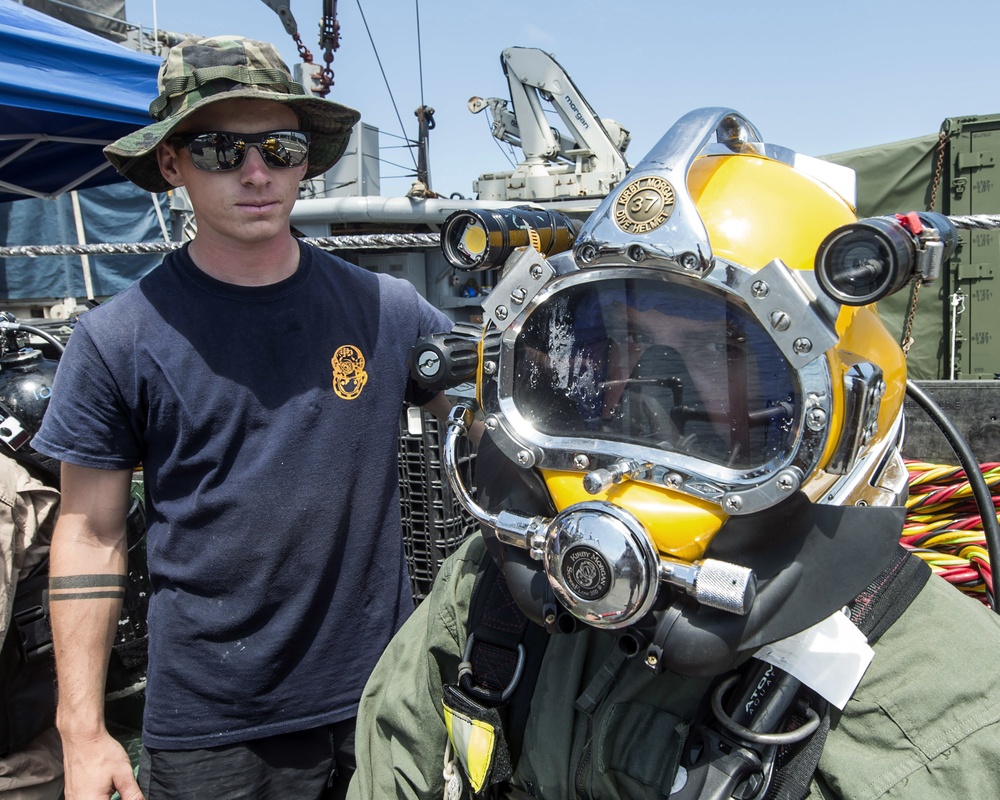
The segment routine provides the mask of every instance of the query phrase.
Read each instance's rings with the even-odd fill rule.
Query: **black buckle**
[[[25,663],[31,663],[48,655],[53,652],[52,634],[45,608],[39,604],[19,611],[12,616],[12,623],[17,635],[17,641],[22,659]]]

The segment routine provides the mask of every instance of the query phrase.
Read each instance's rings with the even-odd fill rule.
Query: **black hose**
[[[982,519],[987,549],[989,554],[991,570],[1000,562],[1000,526],[990,490],[981,471],[979,463],[970,447],[960,432],[933,399],[910,379],[906,381],[906,392],[932,419],[949,442],[958,457],[960,463],[965,472]],[[996,586],[994,586],[991,599],[991,607],[996,613],[1000,613],[996,597]]]
[[[23,331],[38,336],[56,348],[60,356],[65,350],[64,345],[55,337],[39,328],[18,322],[9,325],[8,329],[16,331]]]

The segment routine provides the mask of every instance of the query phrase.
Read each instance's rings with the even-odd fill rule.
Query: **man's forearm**
[[[109,797],[117,789],[123,799],[142,800],[127,752],[106,730],[104,716],[105,686],[109,654],[115,637],[124,592],[127,561],[126,515],[130,500],[131,471],[91,469],[62,464],[62,501],[50,555],[50,605],[59,692],[56,723],[63,742],[67,798]]]
[[[91,735],[104,729],[104,695],[109,654],[113,643],[125,590],[126,555],[118,546],[86,544],[72,533],[57,529],[51,558],[49,604],[55,650],[59,696],[57,723],[63,736],[78,734]]]
[[[49,604],[55,650],[58,687],[57,725],[64,739],[76,735],[90,736],[104,731],[104,695],[109,654],[116,632],[124,591],[127,557],[125,519],[128,506],[131,475],[130,470],[95,470],[63,464],[61,508],[50,551],[50,581]]]

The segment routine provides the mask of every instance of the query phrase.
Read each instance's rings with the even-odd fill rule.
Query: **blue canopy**
[[[156,79],[160,58],[139,53],[9,0],[0,0],[0,203],[24,197],[54,197],[69,190],[103,185],[121,179],[102,154],[103,146],[152,121],[147,108],[157,94]]]

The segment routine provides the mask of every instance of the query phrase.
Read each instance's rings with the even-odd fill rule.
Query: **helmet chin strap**
[[[774,508],[728,519],[707,549],[705,556],[752,569],[757,579],[757,597],[746,617],[699,604],[679,591],[664,590],[652,611],[622,632],[633,649],[646,647],[646,663],[657,672],[666,669],[690,677],[715,676],[741,663],[761,647],[808,628],[849,603],[880,575],[897,553],[905,511],[902,507],[846,507],[813,504],[800,492]],[[572,631],[576,620],[557,603],[540,562],[528,558],[526,552],[503,544],[484,527],[484,536],[490,553],[501,566],[514,599],[528,618],[554,633]],[[477,455],[477,483],[480,503],[487,509],[506,508],[529,514],[554,514],[544,483],[535,473],[517,468],[486,436]]]

